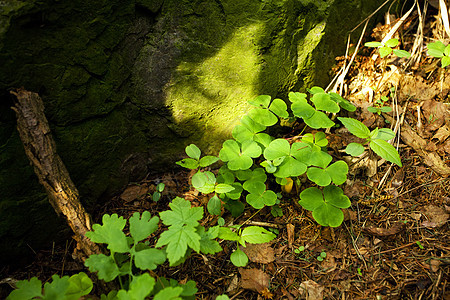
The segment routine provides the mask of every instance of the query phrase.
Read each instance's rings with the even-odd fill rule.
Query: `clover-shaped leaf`
[[[343,191],[337,186],[330,185],[325,187],[322,191],[315,187],[308,188],[301,192],[299,204],[304,208],[313,212],[313,217],[320,225],[325,226],[338,227],[343,222],[344,216],[340,208],[348,208],[351,204],[349,198],[343,194]]]
[[[332,181],[337,185],[343,184],[347,178],[346,176],[348,172],[348,165],[343,161],[338,161],[325,168],[310,167],[307,172],[307,175],[310,180],[314,182],[320,186],[325,186],[329,185]]]
[[[215,189],[215,185],[216,181],[215,175],[213,173],[209,171],[203,172],[199,171],[192,176],[192,184],[194,188],[203,193],[206,194],[212,193]]]
[[[263,125],[257,122],[256,122],[247,115],[245,115],[241,120],[241,124],[235,126],[233,130],[232,135],[237,141],[242,143],[242,142],[246,140],[250,140],[254,139],[255,135],[260,132],[265,130],[266,126]]]
[[[222,149],[219,151],[219,156],[221,160],[228,163],[228,168],[231,170],[244,170],[248,169],[252,166],[253,162],[252,158],[255,158],[260,156],[262,152],[261,148],[256,142],[248,140],[239,145],[236,141],[232,140],[228,140],[223,143]]]
[[[158,228],[159,218],[156,216],[150,219],[151,216],[149,211],[143,211],[141,218],[139,213],[135,212],[129,220],[130,228],[130,233],[133,239],[135,244],[140,241],[146,238],[151,234]]]
[[[284,159],[282,163],[278,166],[278,170],[273,174],[277,177],[285,178],[288,177],[294,177],[299,176],[305,173],[307,169],[307,165],[305,163],[298,160],[293,157],[289,156]]]
[[[126,220],[122,217],[120,217],[116,214],[111,215],[105,214],[102,218],[103,225],[95,224],[92,227],[94,231],[86,232],[86,236],[93,242],[98,243],[103,243],[108,244],[107,248],[115,252],[123,253],[129,251],[129,246],[125,235],[123,232],[124,226],[125,228]]]
[[[252,105],[258,107],[264,108],[268,108],[270,103],[271,97],[268,95],[260,95],[255,98],[255,99],[247,101]]]
[[[329,92],[329,94],[332,100],[333,100],[339,104],[339,106],[348,111],[353,112],[356,110],[356,106],[355,106],[338,94],[333,92]]]
[[[328,166],[332,159],[332,156],[327,153],[328,152],[323,151],[319,148],[313,147],[311,151],[312,153],[309,160],[309,164],[315,166],[322,168],[324,168]]]
[[[265,133],[258,133],[254,136],[253,140],[265,148],[268,147],[268,146],[273,139],[271,136]]]
[[[277,158],[290,155],[291,147],[288,141],[284,139],[274,139],[265,150],[264,153],[264,157],[269,160],[273,160]]]
[[[307,94],[298,92],[289,92],[288,96],[290,101],[294,103],[298,101],[300,101],[306,103],[307,101]]]
[[[309,118],[303,118],[305,123],[312,128],[316,129],[321,128],[328,128],[334,126],[335,123],[329,119],[325,113],[319,111],[315,111],[315,113]]]
[[[317,132],[313,135],[312,133],[308,133],[306,134],[302,137],[302,141],[308,143],[312,145],[314,144],[320,147],[325,147],[328,143],[328,141],[324,132]]]
[[[258,209],[262,208],[265,206],[272,206],[276,203],[277,197],[275,193],[271,190],[267,190],[264,182],[250,180],[245,182],[243,188],[250,193],[246,196],[246,200],[253,208]]]
[[[285,102],[283,100],[279,99],[274,99],[270,106],[269,105],[269,110],[271,111],[278,116],[285,119],[289,117],[289,115],[287,111],[287,106]]]
[[[265,126],[271,126],[277,123],[278,122],[278,118],[270,110],[262,108],[254,108],[248,112],[248,116],[254,120],[255,121]]]
[[[299,154],[300,149],[299,145],[295,145],[291,146],[287,140],[281,139],[276,139],[270,143],[268,147],[264,150],[264,157],[268,160],[280,160],[281,162],[278,166],[277,171],[273,174],[277,177],[282,177],[282,178],[294,176],[298,176],[306,172],[307,166],[304,162],[298,160],[293,156]]]
[[[304,101],[302,97],[295,102],[291,105],[291,109],[293,113],[295,116],[300,118],[307,119],[311,118],[316,112],[316,111],[311,105],[307,103],[306,98],[305,97]]]
[[[84,272],[80,272],[71,276],[69,279],[69,286],[66,291],[65,293],[66,299],[79,299],[83,296],[88,295],[91,291],[93,287],[93,283],[91,279]]]
[[[340,107],[339,106],[336,102],[332,100],[330,95],[324,92],[322,93],[317,93],[313,94],[313,96],[311,100],[314,104],[317,110],[321,110],[329,112],[336,113],[340,111]]]

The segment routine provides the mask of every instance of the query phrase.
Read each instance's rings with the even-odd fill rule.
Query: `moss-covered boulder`
[[[22,86],[41,95],[59,152],[82,196],[83,202],[91,212],[97,201],[110,195],[129,182],[139,180],[147,174],[172,168],[188,143],[196,143],[204,152],[215,153],[248,107],[246,100],[261,94],[284,96],[291,90],[300,90],[313,84],[324,85],[329,79],[328,71],[336,56],[343,53],[347,32],[379,5],[379,1],[247,0],[136,0],[124,1],[116,0],[28,1],[9,0],[0,5],[0,257],[3,261],[30,252],[30,248],[49,247],[63,224],[52,211],[29,165],[16,132],[14,115],[9,108],[12,102],[8,89]]]

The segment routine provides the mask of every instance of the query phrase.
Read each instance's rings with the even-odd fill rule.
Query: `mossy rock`
[[[137,181],[151,172],[165,171],[174,167],[174,162],[182,157],[186,144],[195,143],[206,153],[217,154],[223,140],[229,137],[232,129],[249,107],[246,101],[260,94],[284,98],[290,90],[302,90],[311,85],[325,85],[329,80],[329,71],[335,56],[343,54],[348,30],[379,6],[379,1],[246,0],[198,1],[183,0],[89,1],[12,1],[0,8],[0,80],[0,217],[3,223],[0,232],[0,259],[10,259],[14,247],[30,253],[29,248],[51,247],[51,239],[60,229],[63,222],[52,212],[25,156],[17,133],[8,89],[22,86],[41,95],[44,101],[47,115],[60,154],[81,194],[83,203],[91,212],[100,199],[106,199],[130,181]],[[13,226],[22,227],[19,231],[12,230]],[[34,224],[27,227],[20,224]]]

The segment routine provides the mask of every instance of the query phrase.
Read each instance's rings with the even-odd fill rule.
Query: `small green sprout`
[[[156,191],[153,193],[152,198],[153,201],[156,202],[160,199],[163,191],[164,191],[165,185],[164,183],[159,183],[156,187]]]
[[[362,276],[362,272],[360,268],[357,268],[357,274],[360,276]]]
[[[383,45],[383,43],[374,41],[372,42],[366,42],[365,45],[367,47],[373,47],[378,48],[379,54],[380,52],[380,57],[383,58],[391,54],[392,53],[398,57],[402,58],[405,57],[410,57],[410,53],[404,50],[392,49],[392,48],[396,47],[399,43],[398,39],[394,38],[387,40]]]
[[[317,256],[317,260],[321,262],[322,261],[326,258],[327,255],[326,252],[322,251],[318,257]]]
[[[368,107],[367,110],[372,113],[376,113],[379,115],[384,112],[385,113],[393,111],[391,110],[393,109],[389,106],[384,106],[385,102],[386,102],[389,100],[387,96],[381,96],[381,98],[376,100],[374,106]]]
[[[436,42],[429,43],[427,46],[428,49],[427,54],[436,58],[441,58],[441,67],[444,68],[449,65],[450,65],[450,44],[446,46],[445,44],[440,41],[436,41]]]
[[[305,247],[303,246],[299,246],[298,248],[294,249],[294,253],[299,254],[305,250]]]
[[[205,156],[201,158],[200,159],[201,154],[201,150],[195,145],[193,144],[189,144],[185,149],[185,151],[189,158],[182,159],[181,161],[176,162],[176,164],[189,169],[196,169],[200,167],[206,167],[211,165],[219,160],[219,158],[214,156]]]
[[[422,245],[420,241],[416,241],[416,243],[421,250],[425,249],[423,245]]]

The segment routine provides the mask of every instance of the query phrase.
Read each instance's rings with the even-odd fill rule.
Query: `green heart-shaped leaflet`
[[[337,185],[343,184],[347,180],[348,166],[344,161],[337,161],[326,168],[322,168],[312,167],[308,168],[307,175],[309,179],[315,183],[320,186],[325,186],[329,185],[332,181]]]
[[[199,171],[192,176],[192,184],[195,189],[196,189],[200,192],[206,194],[212,193],[214,191],[215,187],[216,180],[215,175],[211,172],[208,171],[204,172]]]
[[[241,120],[241,124],[235,126],[233,130],[232,135],[237,141],[242,142],[246,140],[252,140],[256,134],[266,129],[266,126],[263,125],[257,122],[256,122],[247,115],[245,115]]]
[[[272,206],[276,203],[277,197],[275,193],[271,190],[267,190],[264,182],[250,180],[245,182],[243,188],[250,193],[246,196],[246,202],[256,209],[260,209],[267,205],[268,206]]]
[[[325,93],[315,93],[312,98],[311,100],[314,104],[317,110],[321,110],[329,112],[336,113],[340,111],[339,105],[334,101],[331,98],[329,94]]]
[[[285,102],[283,100],[279,99],[274,99],[269,108],[269,110],[276,114],[278,116],[282,118],[289,118],[289,115],[287,111],[287,106]]]
[[[247,102],[254,106],[264,108],[268,108],[270,103],[271,97],[268,95],[260,95],[255,98],[251,100],[247,100],[249,101]]]
[[[313,212],[312,214],[314,218],[320,225],[325,226],[337,227],[340,226],[344,218],[341,208],[348,208],[351,204],[349,198],[343,194],[343,192],[338,186],[330,185],[325,187],[322,191],[315,187],[308,188],[301,192],[299,204],[304,208]]]
[[[274,160],[279,159],[284,157],[283,162],[279,165],[277,171],[273,174],[277,177],[286,178],[286,177],[299,176],[305,172],[306,172],[307,166],[304,162],[300,161],[293,157],[293,155],[297,155],[300,147],[296,146],[292,148],[287,140],[281,139],[276,139],[270,143],[268,147],[264,150],[264,157],[269,160]]]
[[[278,118],[270,110],[263,108],[254,108],[248,112],[248,116],[256,122],[257,122],[265,126],[270,126],[274,125],[278,122]]]
[[[230,170],[244,170],[248,169],[252,166],[253,162],[252,158],[260,157],[262,151],[260,147],[256,142],[248,140],[239,145],[236,141],[232,140],[228,140],[223,143],[222,148],[219,153],[219,156],[221,160],[228,163],[227,165]]]

